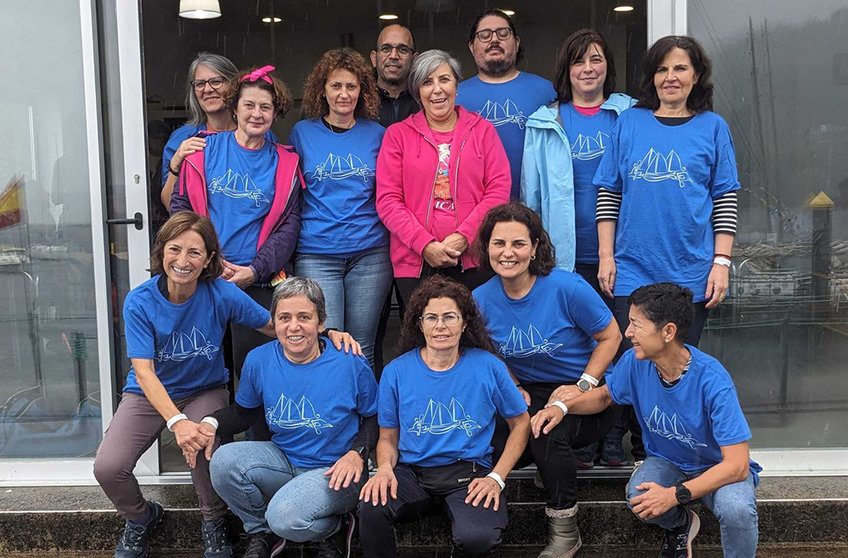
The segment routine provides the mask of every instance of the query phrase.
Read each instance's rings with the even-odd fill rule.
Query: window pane
[[[4,76],[0,105],[0,129],[5,139],[0,149],[0,282],[0,458],[93,456],[101,436],[88,164],[79,5],[75,2],[35,0],[5,3],[0,25],[0,75]]]
[[[730,299],[711,315],[701,347],[719,358],[733,375],[742,403],[754,431],[754,447],[848,447],[848,321],[848,113],[843,108],[848,95],[848,1],[689,0],[688,31],[702,42],[713,62],[714,109],[726,119],[732,131],[743,189],[739,209],[739,231],[734,252]],[[834,206],[814,210],[811,205]]]

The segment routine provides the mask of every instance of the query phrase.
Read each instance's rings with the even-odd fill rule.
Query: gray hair
[[[430,74],[434,72],[440,65],[447,63],[458,83],[462,80],[461,67],[461,63],[447,52],[442,50],[434,49],[430,49],[420,54],[413,62],[408,80],[408,90],[415,100],[420,104],[420,100],[419,89]]]
[[[323,324],[326,320],[327,316],[326,312],[325,299],[321,288],[317,282],[309,278],[292,276],[282,281],[275,289],[272,298],[271,309],[271,316],[273,321],[278,303],[282,300],[298,296],[303,296],[314,305],[318,317],[319,323]]]
[[[216,72],[229,81],[233,79],[238,72],[237,67],[227,58],[223,56],[206,52],[199,52],[189,67],[186,86],[186,105],[189,111],[189,118],[186,122],[191,125],[200,125],[206,123],[207,117],[195,95],[192,83],[198,66],[202,65],[207,67]]]

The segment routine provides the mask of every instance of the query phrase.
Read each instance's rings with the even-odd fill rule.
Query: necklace
[[[331,130],[332,132],[337,133],[341,133],[348,130],[352,128],[355,123],[355,120],[350,123],[351,124],[346,127],[335,126],[326,117],[323,119],[326,124]]]

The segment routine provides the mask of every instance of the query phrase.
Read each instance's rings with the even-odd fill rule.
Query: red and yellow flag
[[[21,222],[21,194],[23,187],[23,175],[12,177],[0,194],[0,229],[8,227]]]

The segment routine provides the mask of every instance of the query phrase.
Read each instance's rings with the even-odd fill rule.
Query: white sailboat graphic
[[[553,356],[553,352],[563,344],[561,343],[554,343],[543,337],[537,328],[531,322],[526,331],[522,331],[513,325],[509,337],[499,345],[499,353],[505,358],[513,357],[516,358],[526,358],[541,353]]]
[[[469,438],[475,430],[480,430],[481,426],[468,415],[463,406],[456,398],[452,398],[447,406],[430,398],[425,412],[414,419],[413,424],[407,431],[418,435],[425,434],[441,435],[461,428]]]
[[[572,145],[572,159],[576,159],[586,161],[601,157],[605,151],[606,141],[610,136],[598,130],[597,136],[586,136],[579,134]]]
[[[201,331],[194,326],[189,334],[175,330],[171,335],[168,341],[156,354],[156,360],[163,362],[168,361],[181,362],[193,357],[201,355],[205,356],[209,361],[213,360],[215,352],[219,351],[219,347],[212,344]]]
[[[520,129],[524,129],[527,118],[514,102],[508,99],[502,105],[490,100],[477,112],[496,127],[506,124],[511,123],[517,124]]]
[[[323,180],[328,178],[332,180],[341,180],[353,176],[360,176],[366,181],[372,176],[374,176],[374,172],[359,158],[350,153],[345,157],[340,156],[330,153],[324,162],[316,166],[314,174],[318,180]]]
[[[686,182],[691,182],[685,166],[683,165],[679,156],[673,149],[669,151],[668,155],[664,155],[651,148],[639,162],[634,164],[629,176],[633,179],[643,179],[650,182],[659,182],[668,179],[677,180],[680,188],[684,187]]]
[[[229,168],[224,176],[213,178],[209,186],[209,190],[210,194],[220,193],[231,198],[247,198],[253,201],[258,208],[262,203],[270,204],[270,201],[264,193],[254,183],[247,172],[243,174],[239,174]]]
[[[324,428],[333,428],[332,424],[321,418],[320,414],[316,413],[314,406],[309,399],[303,396],[296,402],[282,393],[275,407],[266,409],[266,418],[269,426],[276,426],[283,429],[312,428],[319,435]]]
[[[687,446],[694,451],[699,447],[707,447],[707,445],[696,440],[687,431],[678,417],[676,413],[670,417],[656,406],[655,406],[650,416],[644,418],[647,428],[653,433],[670,440],[675,440]]]

